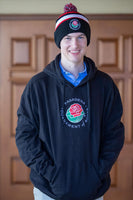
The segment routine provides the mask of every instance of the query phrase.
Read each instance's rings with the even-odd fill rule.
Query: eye
[[[68,36],[66,38],[65,36],[65,40],[70,40],[72,38]]]
[[[80,36],[77,38],[81,39],[84,39],[84,36]]]

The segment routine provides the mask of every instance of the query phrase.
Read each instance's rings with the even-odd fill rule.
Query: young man
[[[110,185],[110,171],[120,152],[124,142],[124,128],[121,122],[122,110],[122,106],[120,96],[117,88],[112,79],[106,74],[97,69],[93,61],[85,56],[87,48],[90,42],[90,26],[87,18],[81,14],[77,12],[76,7],[71,4],[65,5],[65,12],[57,19],[54,36],[56,45],[61,49],[61,52],[43,71],[32,78],[27,85],[23,93],[18,111],[18,122],[16,130],[16,143],[21,157],[25,164],[31,168],[30,178],[34,186],[34,194],[35,200],[46,200],[50,199],[67,200],[101,200],[103,195],[108,189]]]

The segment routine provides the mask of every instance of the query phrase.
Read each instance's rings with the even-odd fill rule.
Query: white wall
[[[46,14],[50,14],[63,13],[63,9],[65,4],[70,2],[76,5],[78,9],[79,12],[91,14],[101,13],[106,14],[115,14],[113,13],[119,14],[128,13],[126,14],[133,13],[133,0],[68,0],[19,0],[0,0],[0,14]]]

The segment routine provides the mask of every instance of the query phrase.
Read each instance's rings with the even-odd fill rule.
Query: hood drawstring
[[[90,94],[91,96],[90,86],[90,82],[92,81],[88,81],[87,84],[87,92],[88,106],[88,124],[89,136],[89,140],[91,141],[91,99]],[[91,148],[91,142],[90,142],[89,151],[90,151],[90,155],[92,155],[91,152],[92,151]],[[90,157],[90,163],[92,163],[92,157]]]
[[[88,114],[87,112],[88,116],[88,122],[89,132],[90,130],[90,126],[91,124],[90,119],[91,121],[91,116],[90,103],[90,81],[88,81],[87,84],[87,93],[88,107]]]

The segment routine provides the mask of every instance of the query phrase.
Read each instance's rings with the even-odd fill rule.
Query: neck
[[[79,74],[79,73],[84,71],[84,64],[83,64],[79,66],[72,65],[70,66],[65,66],[61,63],[64,69],[74,75],[75,78],[78,78]]]
[[[65,61],[65,63],[61,61],[61,64],[64,69],[74,75],[75,78],[77,78],[80,72],[83,72],[85,67],[84,68],[84,63],[83,62],[79,63],[67,63],[67,65]]]

